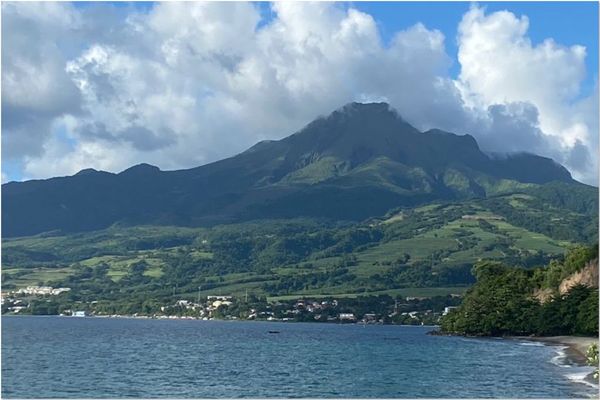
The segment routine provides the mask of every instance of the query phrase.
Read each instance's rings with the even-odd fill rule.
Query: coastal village
[[[271,301],[253,296],[210,295],[192,300],[180,299],[161,305],[153,313],[113,314],[104,312],[96,300],[88,303],[76,302],[69,308],[61,308],[58,313],[46,312],[39,312],[39,303],[51,303],[60,296],[71,291],[68,287],[55,288],[48,286],[29,286],[18,290],[3,292],[1,298],[2,314],[25,315],[56,315],[74,317],[118,317],[169,319],[230,320],[251,320],[295,322],[319,322],[342,323],[427,325],[436,324],[441,316],[446,315],[457,306],[443,305],[449,302],[436,302],[427,297],[408,297],[392,299],[389,295],[373,301],[370,308],[362,300],[342,298],[318,298],[302,297],[295,299]],[[454,295],[446,299],[459,304],[459,296]]]

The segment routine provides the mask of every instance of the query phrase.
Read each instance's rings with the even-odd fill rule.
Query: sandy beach
[[[595,337],[562,336],[543,337],[514,337],[515,340],[531,341],[544,343],[549,345],[560,346],[566,346],[565,354],[570,361],[571,362],[581,366],[587,365],[586,353],[589,346],[594,343],[599,343],[599,338]],[[592,372],[584,378],[588,385],[594,385],[597,389],[598,380],[594,378]]]
[[[540,337],[515,337],[515,339],[522,340],[546,343],[552,345],[563,345],[567,347],[566,352],[569,358],[574,362],[581,365],[586,365],[586,353],[588,348],[591,344],[599,342],[599,338],[595,337],[562,336]]]

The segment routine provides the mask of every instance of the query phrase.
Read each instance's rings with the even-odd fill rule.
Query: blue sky
[[[597,178],[598,119],[596,115],[598,70],[598,2],[342,2],[331,4],[302,4],[274,6],[269,2],[231,3],[78,2],[74,3],[36,3],[3,5],[3,85],[7,76],[10,89],[3,91],[2,181],[68,175],[89,167],[117,172],[137,162],[147,162],[165,169],[188,168],[233,155],[262,139],[278,139],[294,132],[318,115],[325,114],[351,100],[384,98],[419,129],[436,127],[461,133],[473,133],[484,150],[498,152],[531,151],[550,157],[567,166],[581,180],[594,183]],[[481,55],[471,48],[472,38],[458,37],[458,26],[473,9],[481,13],[465,28],[473,34],[476,24],[500,24],[499,33],[509,32],[527,16],[529,23],[527,31],[505,38],[487,37],[502,53]],[[551,38],[556,44],[547,55],[540,55],[541,44]],[[356,41],[341,36],[341,23],[348,23]],[[311,57],[315,45],[323,52],[322,61]],[[469,62],[461,66],[457,58],[461,48]],[[585,46],[587,54],[583,60],[574,45]],[[487,71],[498,79],[481,77],[477,71]],[[404,41],[399,45],[391,42],[399,32]],[[307,41],[295,41],[309,32],[312,37]],[[499,18],[497,11],[509,11],[509,17]],[[402,54],[413,54],[414,59],[402,61]],[[164,102],[163,109],[145,111]],[[441,46],[436,29],[445,36]],[[34,86],[40,82],[53,82],[50,86]],[[359,16],[347,12],[352,8],[361,12]],[[220,119],[213,118],[218,111],[225,110]],[[177,113],[170,112],[173,104],[178,104]],[[253,75],[244,74],[249,65]]]

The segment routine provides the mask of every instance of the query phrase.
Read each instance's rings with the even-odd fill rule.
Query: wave
[[[565,346],[556,346],[554,348],[557,354],[557,355],[551,358],[550,362],[555,365],[561,367],[566,368],[570,368],[573,366],[569,363],[568,362],[568,358],[565,351],[568,348]]]
[[[598,384],[591,382],[586,378],[594,371],[594,367],[578,367],[576,372],[565,374],[565,375],[570,381],[583,384],[596,389],[599,389],[600,387]]]
[[[574,364],[570,361],[565,351],[569,347],[565,346],[553,346],[556,354],[550,361],[553,364],[561,368],[566,368],[565,372],[563,375],[570,381],[574,383],[581,384],[594,389],[595,390],[594,394],[597,394],[597,392],[600,387],[597,383],[590,381],[588,377],[595,369],[593,366],[582,366]],[[594,397],[589,393],[584,393],[587,396]]]
[[[545,345],[545,344],[538,342],[520,342],[519,345],[524,346],[542,347],[546,346]]]

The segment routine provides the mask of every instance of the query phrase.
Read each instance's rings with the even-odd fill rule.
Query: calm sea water
[[[54,397],[71,398],[89,397],[357,397],[528,397],[561,398],[586,397],[598,391],[578,381],[590,368],[564,365],[560,348],[514,341],[428,336],[426,327],[373,326],[285,323],[47,317],[2,317],[2,398]]]

